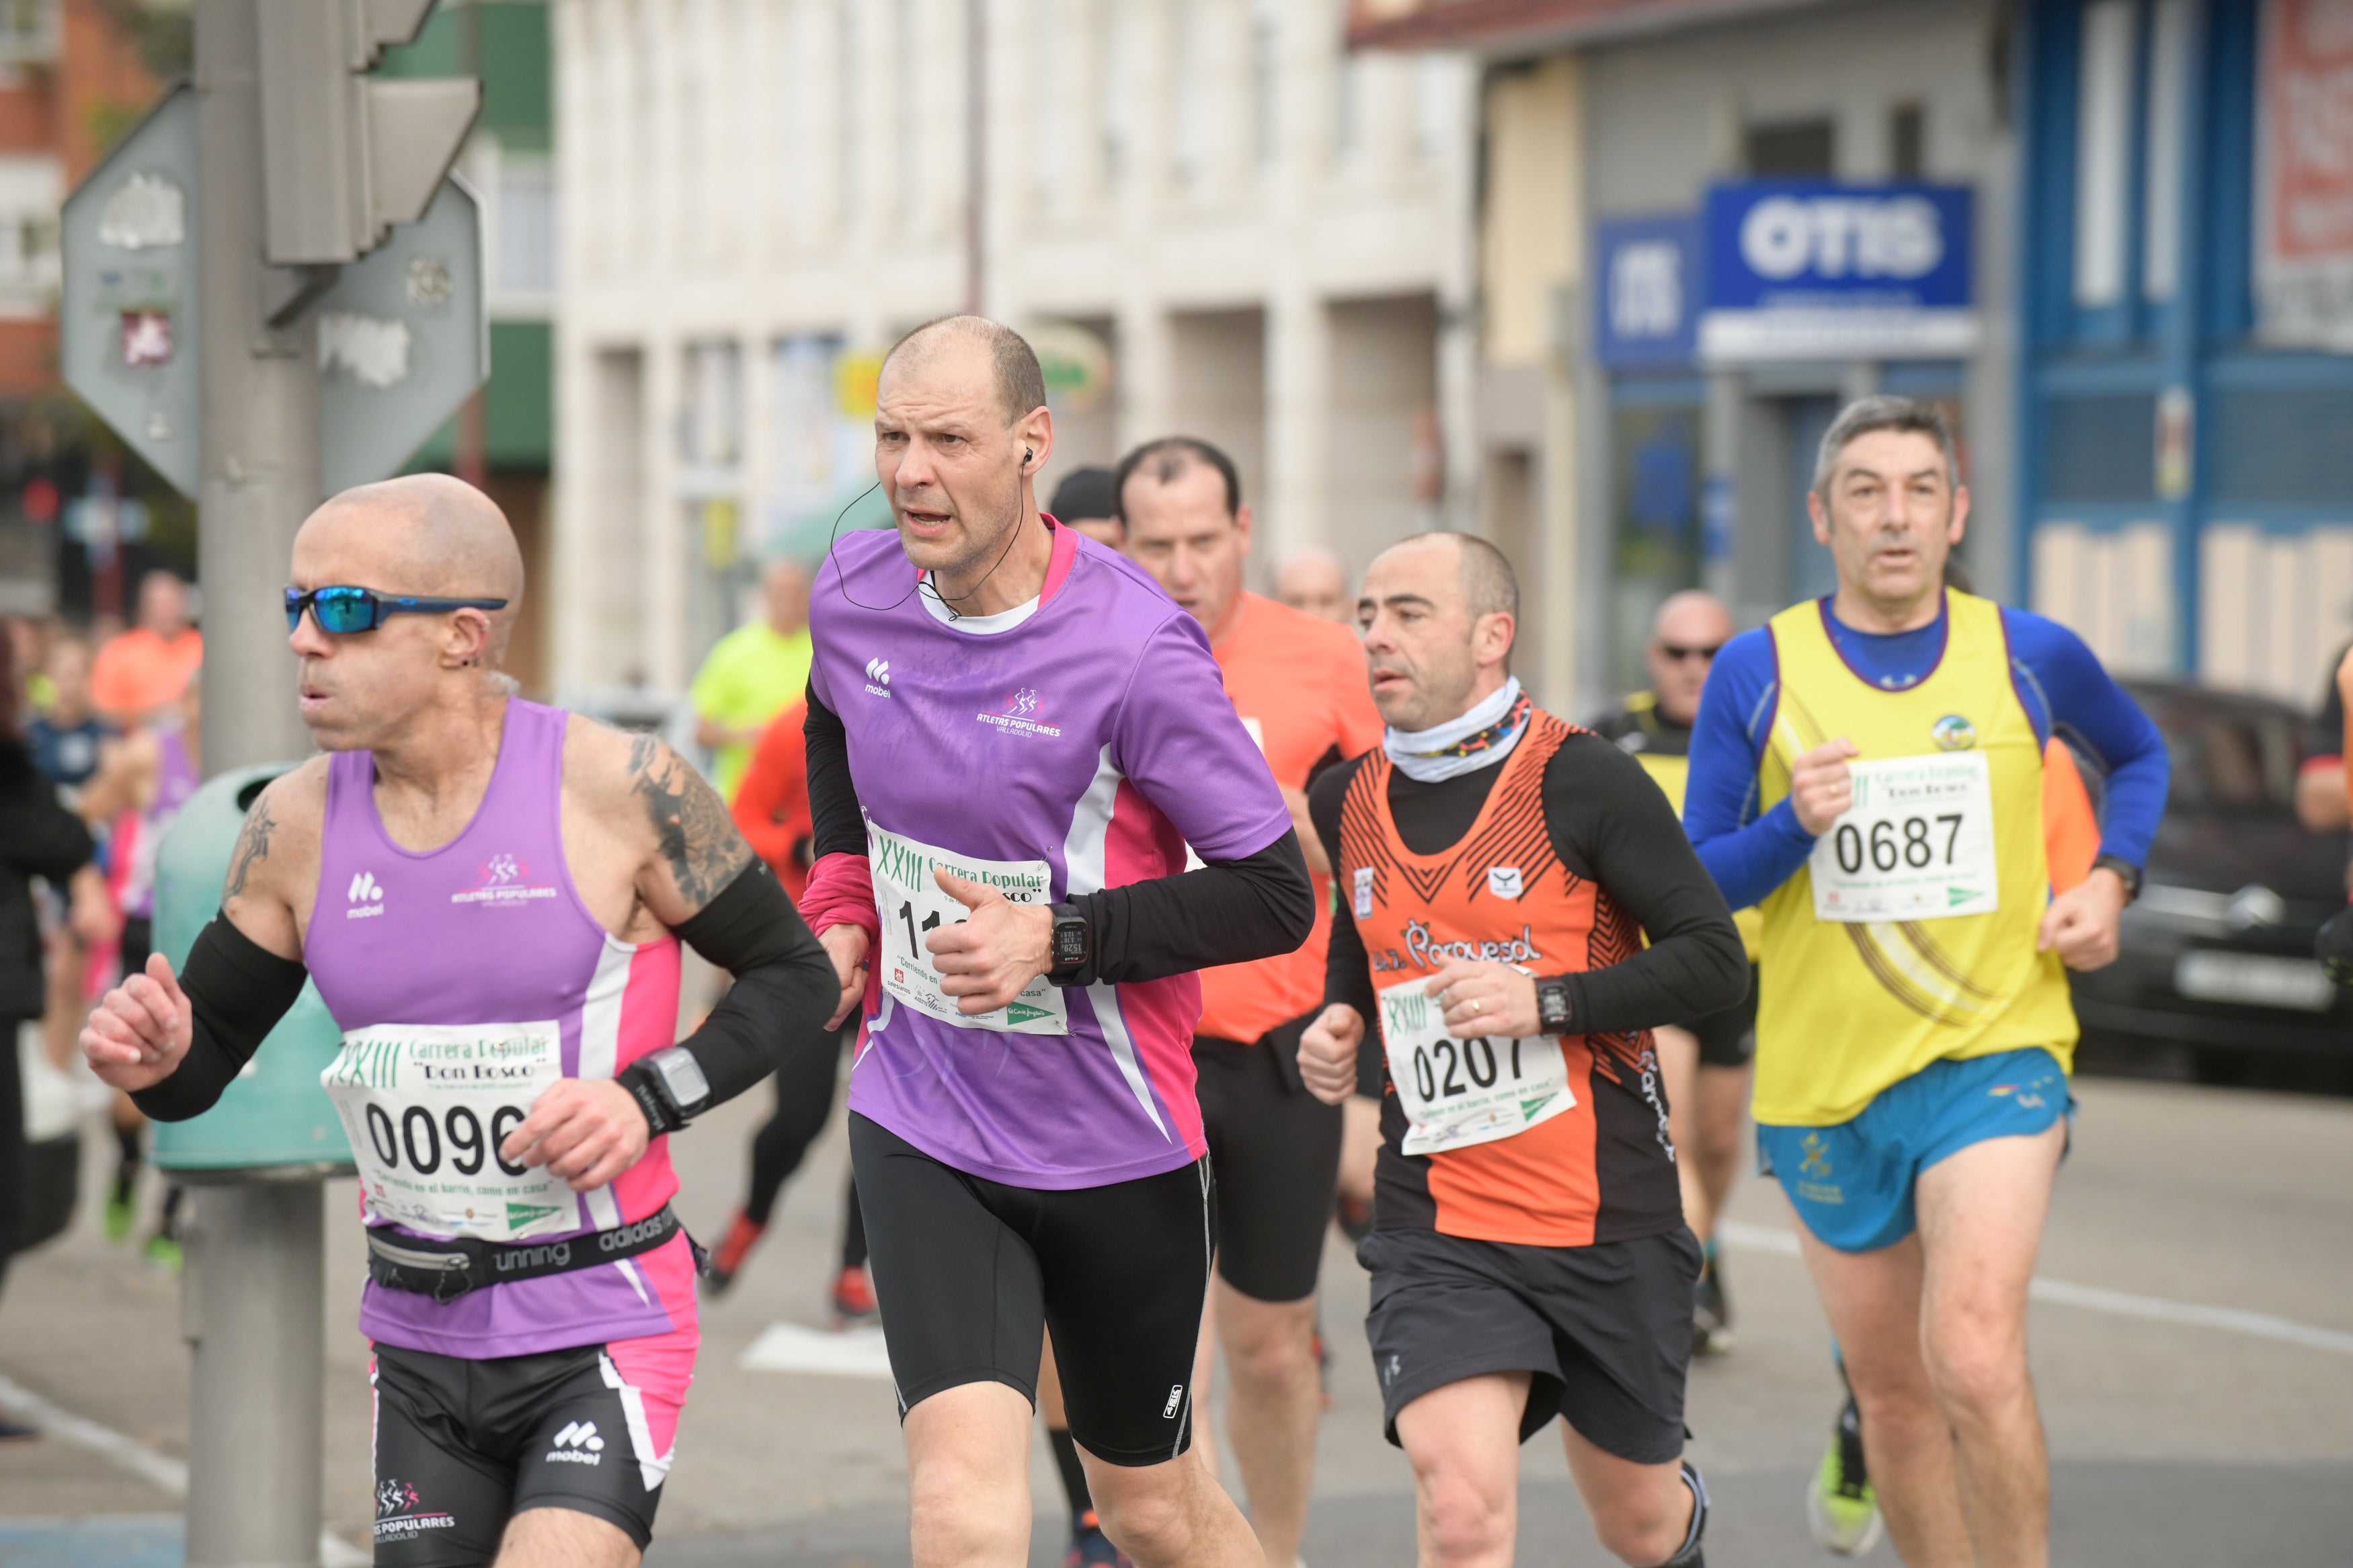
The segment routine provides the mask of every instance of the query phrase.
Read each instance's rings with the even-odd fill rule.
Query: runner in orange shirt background
[[[1352,630],[1243,590],[1252,525],[1230,458],[1206,442],[1176,436],[1147,443],[1121,460],[1114,486],[1129,554],[1205,627],[1229,696],[1260,747],[1296,822],[1316,886],[1316,923],[1306,943],[1291,954],[1201,972],[1202,1012],[1194,1047],[1198,1091],[1217,1180],[1216,1280],[1195,1387],[1205,1388],[1212,1322],[1233,1380],[1227,1401],[1229,1438],[1250,1500],[1252,1521],[1271,1568],[1291,1568],[1305,1522],[1321,1397],[1314,1342],[1314,1292],[1341,1152],[1342,1113],[1304,1090],[1297,1066],[1299,1034],[1321,1007],[1331,911],[1329,868],[1307,816],[1306,785],[1324,769],[1378,746],[1383,724],[1370,700],[1362,646]]]

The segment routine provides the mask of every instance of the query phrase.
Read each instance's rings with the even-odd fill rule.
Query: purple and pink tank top
[[[127,917],[151,920],[153,914],[155,863],[162,838],[202,781],[181,729],[158,730],[159,763],[154,795],[144,807],[124,814],[114,837],[113,854],[122,871],[115,890],[118,906]]]
[[[304,943],[304,959],[328,1008],[345,1034],[396,1025],[453,1026],[557,1023],[563,1076],[602,1079],[676,1040],[681,955],[675,936],[637,946],[613,937],[586,908],[569,875],[561,843],[561,779],[566,712],[510,699],[495,772],[473,818],[450,843],[426,852],[401,847],[385,830],[374,801],[372,753],[353,751],[331,757],[317,900]],[[654,1251],[565,1274],[480,1289],[448,1302],[368,1283],[362,1302],[362,1331],[385,1344],[479,1360],[694,1330],[695,1301],[690,1245],[682,1233]],[[641,1161],[606,1188],[565,1197],[575,1207],[569,1226],[533,1234],[534,1245],[605,1230],[654,1215],[677,1190],[665,1137],[654,1139]],[[395,1225],[399,1234],[436,1235]]]

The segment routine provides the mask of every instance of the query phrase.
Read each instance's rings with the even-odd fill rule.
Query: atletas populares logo
[[[500,907],[522,907],[538,900],[556,898],[559,889],[550,882],[533,880],[527,862],[511,853],[493,854],[480,867],[476,885],[453,892],[450,900],[453,904]]]
[[[982,710],[976,715],[976,721],[1013,732],[1059,738],[1062,731],[1043,719],[1040,695],[1036,688],[1024,686],[1013,689],[995,709]]]

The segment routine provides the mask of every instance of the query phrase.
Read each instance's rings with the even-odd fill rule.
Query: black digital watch
[[[2101,854],[2095,859],[2091,869],[2106,869],[2117,875],[2124,884],[2127,904],[2137,900],[2140,894],[2144,878],[2143,868],[2114,855]]]
[[[1568,1032],[1571,1014],[1568,985],[1565,977],[1537,980],[1535,990],[1540,1033],[1544,1035],[1559,1035]]]
[[[1051,905],[1052,931],[1050,951],[1051,963],[1046,976],[1050,983],[1060,987],[1076,984],[1091,966],[1093,954],[1091,926],[1083,915],[1071,904]]]

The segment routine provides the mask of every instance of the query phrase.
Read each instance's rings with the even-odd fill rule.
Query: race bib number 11
[[[1989,762],[1981,751],[1852,762],[1853,805],[1816,840],[1809,863],[1817,920],[1847,923],[1921,921],[1991,913],[2000,907]]]
[[[1050,868],[1044,860],[1002,861],[963,856],[881,828],[868,821],[870,868],[881,928],[880,978],[883,989],[902,1003],[943,1022],[962,1027],[1054,1036],[1069,1034],[1067,1005],[1061,990],[1037,977],[1007,1007],[977,1016],[965,1016],[944,991],[923,940],[933,931],[965,919],[967,907],[940,889],[933,873],[937,869],[997,889],[1015,903],[1043,905],[1050,902]]]
[[[1381,1030],[1390,1074],[1410,1127],[1399,1151],[1406,1155],[1428,1154],[1509,1138],[1576,1106],[1559,1040],[1549,1037],[1456,1039],[1450,1035],[1440,1001],[1424,994],[1427,976],[1384,987],[1378,994]]]

